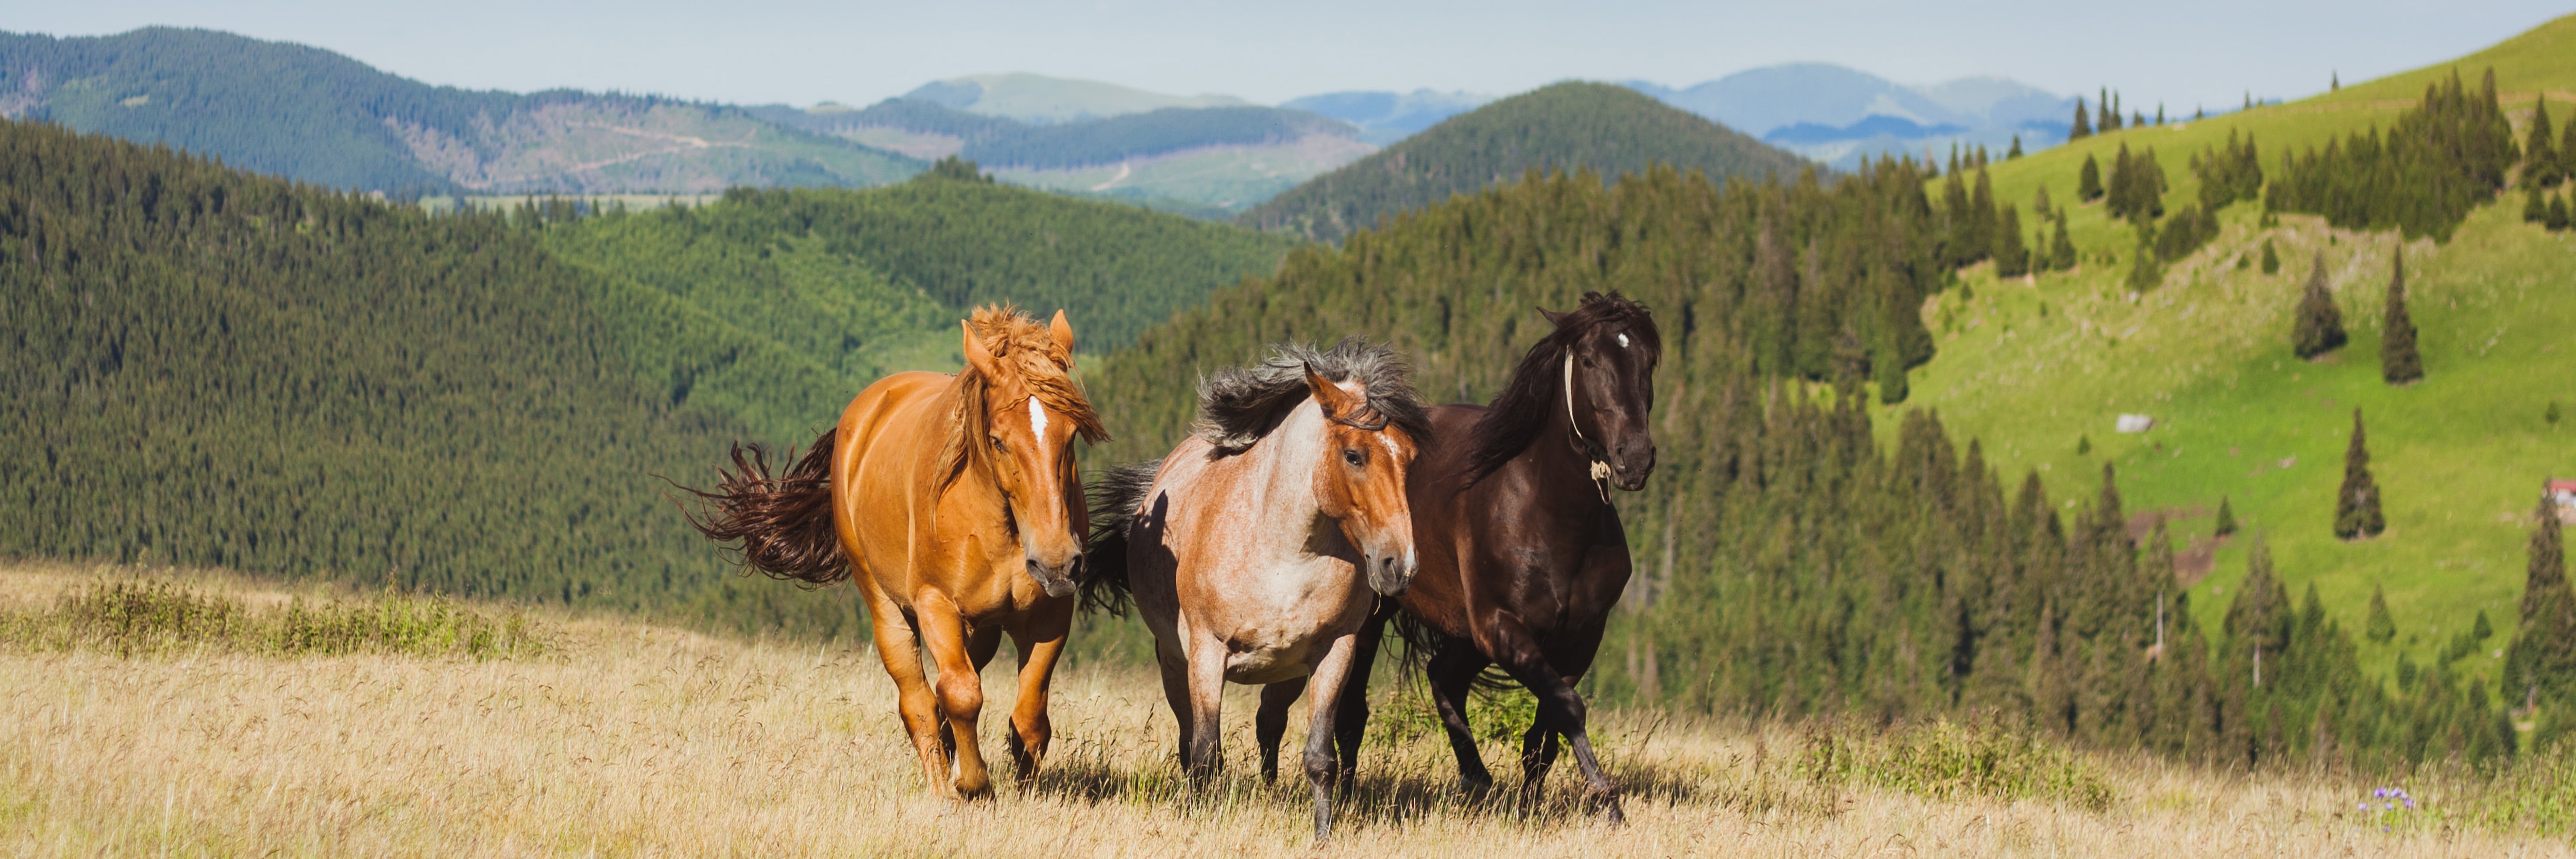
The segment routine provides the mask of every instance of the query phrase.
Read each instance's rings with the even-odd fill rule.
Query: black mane
[[[1422,402],[1407,380],[1410,368],[1390,346],[1367,344],[1354,336],[1322,352],[1302,345],[1274,345],[1272,355],[1257,365],[1216,371],[1199,382],[1200,414],[1193,431],[1223,455],[1240,452],[1262,438],[1311,394],[1303,373],[1309,367],[1326,380],[1338,383],[1358,378],[1364,386],[1368,414],[1349,416],[1351,423],[1381,421],[1404,429],[1417,440],[1427,438],[1431,428]]]
[[[1587,333],[1599,328],[1618,328],[1632,334],[1652,356],[1660,355],[1660,334],[1647,308],[1616,293],[1586,292],[1575,310],[1558,317],[1555,329],[1529,349],[1504,388],[1473,427],[1467,481],[1481,480],[1529,447],[1553,412],[1563,409],[1562,370],[1559,364],[1567,350]]]

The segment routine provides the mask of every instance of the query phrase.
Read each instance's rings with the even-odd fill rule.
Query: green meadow
[[[2125,288],[2136,234],[2098,203],[2075,206],[2078,167],[2089,154],[2107,170],[2118,148],[2153,149],[2168,179],[2167,212],[2196,202],[2198,187],[2187,160],[2238,133],[2256,137],[2267,178],[2277,175],[2283,155],[2391,121],[2454,71],[2474,90],[2490,67],[2519,142],[2541,93],[2559,124],[2576,114],[2576,16],[2457,61],[2351,86],[2313,98],[2194,121],[2166,106],[2168,124],[2111,132],[1989,167],[1997,201],[2022,210],[2024,231],[2047,235],[2031,207],[2041,188],[2063,208],[2082,263],[2073,271],[1999,280],[1984,263],[1924,307],[1940,353],[1911,376],[1912,399],[1884,410],[1879,425],[1892,438],[1900,410],[1935,408],[1955,435],[1981,439],[1989,458],[2009,479],[2036,468],[2058,498],[2085,498],[2112,464],[2130,511],[2164,511],[2176,549],[2214,548],[2214,566],[2189,589],[2200,623],[2216,630],[2254,539],[2267,541],[2293,594],[2313,584],[2337,621],[2358,632],[2373,588],[2384,587],[2400,634],[2388,646],[2361,641],[2363,664],[2384,671],[2402,650],[2426,664],[2483,609],[2496,630],[2461,667],[2492,677],[2518,616],[2530,515],[2544,478],[2576,476],[2576,414],[2554,426],[2542,418],[2552,400],[2576,413],[2576,235],[2521,223],[2519,187],[2474,214],[2447,243],[2328,228],[2321,217],[2287,214],[2267,222],[2257,201],[2223,209],[2220,237],[2167,269],[2162,285],[2137,295]],[[2354,409],[2361,410],[2389,528],[2375,539],[2344,543],[2330,531]],[[2381,321],[2392,256],[2401,250],[2427,378],[2411,387],[2391,387],[2380,380]],[[2351,340],[2315,363],[2294,358],[2288,343],[2298,291],[2320,255]],[[2207,546],[2221,498],[2228,499],[2243,531],[2219,546]],[[2123,412],[2153,416],[2153,430],[2120,435],[2113,422]],[[2265,241],[2275,244],[2281,271],[2267,276],[2258,261]]]

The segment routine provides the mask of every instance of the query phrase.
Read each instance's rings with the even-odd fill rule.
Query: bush
[[[51,608],[0,616],[0,643],[32,650],[101,650],[132,656],[205,649],[282,656],[388,653],[424,656],[459,656],[478,659],[528,657],[551,649],[544,636],[518,612],[496,618],[446,599],[390,595],[350,602],[293,601],[280,610],[254,612],[238,599],[167,582],[125,581],[83,587],[61,597]]]
[[[2088,759],[2039,739],[1989,726],[1966,726],[1945,721],[1893,731],[1828,728],[1810,731],[1795,764],[1799,774],[1824,785],[1856,783],[1895,789],[1935,799],[1983,797],[2005,800],[2035,799],[2066,804],[2092,811],[2107,810],[2116,798],[2116,790]]]

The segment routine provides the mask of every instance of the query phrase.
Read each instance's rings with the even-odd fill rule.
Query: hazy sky
[[[1222,92],[1265,103],[1333,90],[1429,88],[1507,94],[1565,78],[1695,83],[1751,67],[1805,60],[1840,63],[1911,84],[1998,74],[2069,95],[2115,85],[2131,106],[2234,105],[2247,89],[2262,97],[2295,97],[2323,90],[2333,70],[2354,81],[2456,57],[2571,11],[2565,2],[2380,0],[2287,4],[2194,0],[2109,4],[1991,0],[1934,4],[1872,0],[1748,3],[1574,3],[1311,0],[1302,3],[1136,2],[800,2],[796,0],[641,0],[616,4],[510,0],[374,3],[339,0],[0,0],[0,31],[104,35],[155,24],[204,27],[328,48],[392,72],[437,84],[522,91],[556,87],[639,92],[741,103],[872,102],[934,79],[983,72],[1018,71],[1101,80],[1172,93]]]

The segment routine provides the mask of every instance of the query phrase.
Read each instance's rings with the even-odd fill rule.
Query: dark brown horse
[[[1451,405],[1430,409],[1431,431],[1406,481],[1420,564],[1410,588],[1387,602],[1364,630],[1336,715],[1341,779],[1349,783],[1367,718],[1365,685],[1387,619],[1395,614],[1411,640],[1432,652],[1426,667],[1435,703],[1469,791],[1481,794],[1492,785],[1466,718],[1465,697],[1487,666],[1497,666],[1535,695],[1539,709],[1523,743],[1523,805],[1534,804],[1563,739],[1571,746],[1591,792],[1615,823],[1623,818],[1615,786],[1604,776],[1586,731],[1587,707],[1575,686],[1593,662],[1608,617],[1631,575],[1631,560],[1609,488],[1642,489],[1656,461],[1647,421],[1661,343],[1648,309],[1618,295],[1586,294],[1575,311],[1543,314],[1556,327],[1529,350],[1491,406]],[[1266,695],[1257,733],[1268,761],[1285,718],[1273,719],[1269,703],[1292,695]]]

